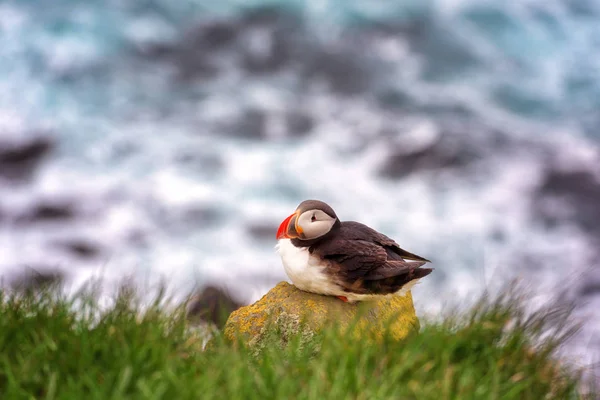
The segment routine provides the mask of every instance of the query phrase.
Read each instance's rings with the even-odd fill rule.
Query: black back
[[[330,261],[331,266],[328,271],[346,291],[357,293],[372,294],[383,294],[394,293],[411,281],[426,276],[434,270],[430,268],[420,268],[430,260],[404,250],[392,239],[363,224],[352,221],[338,223],[328,234],[309,244],[299,240],[301,247],[309,247],[310,252]]]

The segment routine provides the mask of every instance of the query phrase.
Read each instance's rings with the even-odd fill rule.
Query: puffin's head
[[[338,221],[338,219],[333,209],[324,202],[316,200],[307,200],[300,203],[295,212],[284,220],[279,227],[277,234],[277,239],[298,239],[304,241],[309,241],[317,239],[329,233]]]

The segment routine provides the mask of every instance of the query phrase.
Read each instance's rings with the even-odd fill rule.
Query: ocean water
[[[436,271],[413,290],[417,310],[421,316],[436,316],[450,302],[467,304],[477,295],[518,277],[537,291],[531,308],[559,297],[577,302],[576,317],[586,320],[585,328],[567,351],[584,363],[598,362],[600,341],[600,1],[572,0],[506,2],[466,0],[410,1],[231,1],[39,1],[0,1],[0,274],[9,281],[27,270],[62,273],[74,289],[94,275],[115,283],[126,277],[148,285],[164,279],[181,294],[211,282],[225,286],[243,303],[256,300],[278,281],[286,278],[274,248],[276,226],[306,197],[328,201],[342,219],[362,221],[396,239],[405,248],[432,260]]]

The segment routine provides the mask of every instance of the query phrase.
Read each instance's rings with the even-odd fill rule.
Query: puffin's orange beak
[[[280,225],[277,232],[276,239],[290,239],[299,237],[302,232],[296,225],[297,215],[297,211],[295,213],[286,218]]]

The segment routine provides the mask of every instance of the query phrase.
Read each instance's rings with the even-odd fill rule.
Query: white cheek
[[[317,221],[313,222],[311,221],[306,224],[307,228],[303,230],[305,239],[313,239],[324,235],[330,231],[333,224],[328,221]]]

